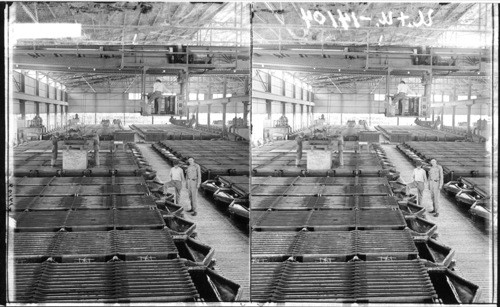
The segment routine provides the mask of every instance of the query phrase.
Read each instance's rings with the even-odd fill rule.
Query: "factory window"
[[[132,100],[141,100],[141,93],[129,93],[129,98],[127,99]]]
[[[385,101],[385,94],[374,94],[374,101]]]
[[[466,95],[460,95],[456,97],[458,98],[457,99],[458,101],[463,100],[467,100],[469,99],[468,96]],[[478,97],[474,95],[469,98],[471,99],[475,99]]]
[[[223,98],[223,94],[213,94],[213,99],[216,99]]]
[[[199,93],[198,96],[198,100],[204,100],[205,98],[205,94],[201,93]]]
[[[197,97],[197,93],[189,93],[189,100],[198,100]]]
[[[448,96],[450,95],[446,95],[436,94],[434,95],[433,96],[433,101],[436,102],[448,102],[450,97]]]

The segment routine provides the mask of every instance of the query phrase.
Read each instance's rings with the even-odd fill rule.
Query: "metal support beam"
[[[57,112],[58,114],[57,109],[57,105],[53,105],[54,109],[54,124],[57,129],[58,124],[57,121]]]
[[[198,100],[198,105],[196,109],[196,126],[200,125],[199,124],[199,113],[200,103]]]
[[[49,131],[51,126],[50,123],[50,103],[46,103],[46,107],[47,119],[47,128]]]
[[[27,94],[18,92],[13,92],[12,94],[12,98],[15,99],[45,103],[57,104],[64,105],[68,105],[68,103],[64,101],[57,100],[44,97]]]
[[[300,114],[301,112],[300,119],[301,119],[300,122],[300,127],[302,130],[303,126],[303,118],[304,110],[304,106],[302,103],[300,106]]]
[[[303,105],[314,105],[314,103],[312,102],[304,101],[304,100],[287,97],[266,92],[262,92],[257,90],[253,90],[252,92],[252,96],[253,98],[257,98],[271,100],[275,101],[291,103],[295,103]]]
[[[146,112],[147,104],[147,99],[148,101],[146,90],[146,67],[143,67],[141,77],[141,109],[143,113],[149,114],[149,112]]]
[[[225,136],[227,132],[226,127],[226,119],[227,107],[227,103],[223,103],[222,106],[223,116],[222,120],[223,122],[223,133]]]
[[[471,135],[471,109],[472,105],[467,105],[467,131],[468,135]]]
[[[296,103],[292,103],[292,115],[293,113],[292,120],[292,127],[295,131],[296,123],[296,105],[297,105]]]
[[[453,129],[455,129],[455,125],[456,113],[456,106],[453,106],[452,109],[452,125]]]
[[[211,105],[206,106],[208,107],[207,114],[207,126],[210,127],[211,121],[210,122],[211,110]]]
[[[286,116],[286,104],[285,102],[281,102],[282,108],[282,116]]]
[[[19,100],[20,108],[21,119],[24,120],[26,119],[26,101],[22,100]]]
[[[245,125],[249,126],[248,125],[248,117],[249,109],[248,111],[249,105],[249,101],[244,101],[242,102],[243,104],[243,118]]]
[[[240,102],[249,101],[249,97],[250,96],[246,95],[244,96],[238,96],[223,98],[222,98],[203,100],[203,105],[219,104],[224,103],[236,103]],[[189,101],[188,106],[197,106],[197,102],[190,102]]]
[[[97,94],[95,91],[93,95],[94,103],[94,112],[95,120],[95,124],[97,124],[97,102],[98,104]]]

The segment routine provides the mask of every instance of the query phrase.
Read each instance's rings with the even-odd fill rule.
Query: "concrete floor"
[[[438,225],[437,229],[439,236],[436,240],[456,250],[454,258],[456,262],[455,272],[460,276],[480,287],[481,294],[478,301],[480,303],[493,303],[498,299],[493,293],[496,289],[496,284],[493,284],[494,269],[493,262],[496,257],[497,243],[496,245],[497,231],[493,232],[485,227],[483,223],[473,222],[470,217],[466,208],[462,208],[456,205],[455,201],[442,192],[440,198],[440,216],[435,218],[432,214],[426,213],[426,219]],[[381,145],[396,168],[401,173],[401,177],[406,184],[411,181],[413,166],[397,149],[395,145]],[[432,202],[429,190],[424,190],[423,204],[426,208],[428,212],[432,210]]]
[[[198,197],[198,216],[193,216],[185,211],[184,215],[186,219],[196,223],[197,240],[214,248],[215,249],[216,269],[218,273],[241,286],[243,291],[241,301],[249,301],[250,286],[249,237],[245,231],[246,225],[239,224],[235,221],[231,220],[226,212],[215,204],[211,198],[205,197],[200,189]],[[163,183],[169,180],[170,165],[147,143],[138,144],[138,145],[144,157],[151,165],[153,169],[157,171],[157,176]],[[189,199],[187,194],[187,190],[183,189],[181,193],[181,198],[180,202],[186,211],[190,209]]]

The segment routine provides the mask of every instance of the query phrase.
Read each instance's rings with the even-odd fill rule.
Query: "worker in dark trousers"
[[[416,163],[416,167],[413,171],[413,173],[412,177],[413,181],[407,184],[406,187],[406,192],[407,196],[409,193],[409,189],[413,188],[417,188],[418,192],[417,199],[417,204],[421,206],[422,206],[422,202],[423,194],[424,191],[428,181],[426,172],[422,167],[422,162],[418,161]]]
[[[186,183],[191,204],[191,209],[186,212],[192,212],[192,215],[195,216],[197,215],[197,202],[198,190],[201,184],[201,170],[199,165],[195,163],[193,157],[188,157],[188,163],[189,165],[186,171]]]
[[[57,131],[56,133],[52,135],[51,139],[52,145],[52,151],[51,166],[54,168],[58,157],[58,150],[59,134]]]
[[[94,155],[94,163],[96,167],[100,165],[99,153],[100,147],[99,135],[98,135],[97,131],[94,131],[93,135],[92,140]]]
[[[439,201],[440,191],[443,185],[444,178],[443,177],[443,170],[441,166],[437,164],[436,159],[431,159],[430,164],[431,162],[431,167],[429,171],[429,187],[433,204],[433,210],[429,213],[433,213],[435,217],[439,216]]]
[[[151,115],[151,111],[153,104],[154,101],[158,98],[162,97],[162,94],[165,90],[164,86],[162,83],[161,79],[156,79],[156,80],[153,86],[153,92],[149,94],[148,95],[148,100],[146,105],[145,106],[145,110],[143,110],[143,115]]]
[[[180,198],[182,187],[185,181],[185,178],[183,170],[179,166],[179,161],[174,161],[173,163],[173,167],[170,171],[170,181],[166,182],[164,188],[165,189],[169,187],[174,187],[176,195],[175,196],[176,204],[180,204]]]
[[[405,82],[404,81],[400,81],[400,83],[397,88],[397,93],[393,98],[393,104],[397,106],[399,102],[405,99],[409,90],[409,89]]]
[[[295,139],[295,140],[297,143],[297,147],[295,165],[297,167],[299,167],[300,160],[302,159],[303,143],[304,137],[304,133],[300,132]]]

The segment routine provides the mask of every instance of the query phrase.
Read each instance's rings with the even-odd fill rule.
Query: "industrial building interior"
[[[8,298],[13,303],[54,303],[77,302],[130,303],[151,302],[213,302],[249,300],[249,248],[248,225],[250,26],[250,7],[249,3],[99,2],[15,2],[10,7],[11,19],[14,23],[10,56],[12,96],[9,112],[10,153],[9,186],[9,228],[14,231],[10,240]],[[16,23],[42,27],[55,22],[56,27],[70,29],[73,23],[81,26],[80,37],[31,38],[16,27]],[[189,156],[200,166],[200,174],[185,175],[185,187],[169,186],[171,168],[176,164],[187,171]],[[192,179],[202,187],[198,190],[194,186],[193,203],[197,195],[197,215],[187,211],[192,208],[188,188]],[[53,162],[54,141],[58,152]],[[155,88],[158,79],[162,87]]]
[[[8,5],[9,31],[7,127],[6,216],[8,222],[6,294],[7,305],[83,303],[134,304],[245,302],[253,306],[264,303],[473,304],[492,305],[497,303],[497,198],[498,36],[498,6],[490,3],[276,2],[48,2],[14,2]],[[412,174],[420,165],[430,183],[420,196]],[[432,158],[443,168],[440,180],[434,181],[436,170]]]
[[[288,3],[258,2],[253,5],[252,34],[252,166],[251,207],[251,300],[259,302],[428,303],[459,304],[496,302],[496,198],[490,197],[496,186],[497,171],[492,163],[497,149],[492,133],[496,128],[498,75],[492,73],[493,65],[497,65],[498,37],[492,38],[492,5],[476,3]],[[418,190],[411,188],[413,170],[419,162],[431,177],[430,161],[433,157],[443,169],[444,185],[435,189],[439,202],[434,215],[430,190],[424,190],[421,202],[417,198]],[[404,101],[395,102],[401,80],[409,87]]]

